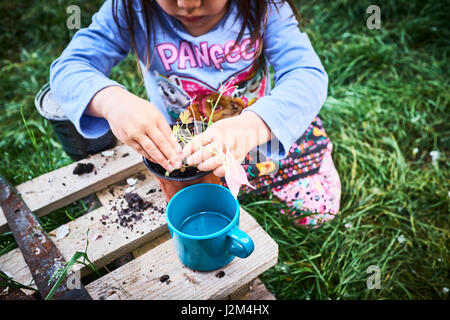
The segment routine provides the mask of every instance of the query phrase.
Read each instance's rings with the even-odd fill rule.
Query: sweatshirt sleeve
[[[278,10],[273,6],[269,6],[268,17],[263,43],[263,52],[268,62],[272,65],[275,72],[274,77],[274,87],[267,96],[262,97],[243,111],[253,111],[261,117],[271,130],[275,138],[258,148],[266,151],[266,155],[276,160],[285,157],[291,146],[303,134],[314,118],[319,112],[327,96],[328,78],[327,74],[312,46],[306,33],[299,31],[298,23],[289,5],[285,1],[283,5],[278,5]]]
[[[84,137],[93,139],[101,136],[109,130],[109,123],[103,118],[97,118],[83,114],[86,108],[95,94],[104,88],[110,86],[123,86],[108,78],[112,67],[125,58],[130,49],[130,45],[126,30],[121,28],[120,33],[112,15],[112,1],[106,1],[98,12],[93,16],[91,25],[87,28],[79,30],[74,36],[59,58],[53,62],[50,68],[50,85],[53,95],[66,115]],[[118,11],[119,21],[123,15],[123,11],[119,4]]]

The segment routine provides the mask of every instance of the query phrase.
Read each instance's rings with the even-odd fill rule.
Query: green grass
[[[334,220],[316,229],[294,228],[289,218],[279,213],[280,203],[270,196],[246,199],[242,204],[278,243],[280,251],[278,264],[260,277],[277,299],[449,299],[443,288],[450,288],[449,219],[449,148],[450,144],[449,107],[449,31],[445,14],[448,4],[441,1],[386,1],[377,4],[381,7],[381,30],[369,30],[366,26],[366,9],[371,1],[299,1],[298,7],[303,18],[302,29],[307,32],[328,73],[330,81],[328,98],[320,114],[334,147],[333,155],[342,183],[341,212]],[[3,108],[0,125],[1,173],[17,184],[72,162],[63,152],[49,124],[40,118],[34,107],[34,96],[42,85],[48,81],[48,68],[74,34],[65,28],[65,8],[70,4],[79,4],[82,14],[82,25],[87,27],[91,15],[99,6],[100,1],[55,1],[53,5],[37,2],[27,5],[9,1],[0,3],[0,10],[7,15],[0,23],[7,31],[0,34],[0,98]],[[146,96],[132,57],[130,57],[113,70],[112,76],[140,96]],[[369,290],[366,285],[367,267],[377,265],[381,271],[381,289]],[[64,212],[81,212],[79,203],[52,214],[52,228],[68,219]],[[11,235],[1,235],[0,250],[12,245]],[[431,151],[440,151],[439,161],[433,163],[430,156]]]

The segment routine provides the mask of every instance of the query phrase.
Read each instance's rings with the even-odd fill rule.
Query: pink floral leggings
[[[314,174],[298,180],[289,182],[286,186],[274,187],[272,193],[294,210],[287,212],[283,209],[281,212],[297,216],[302,215],[296,222],[300,225],[316,226],[321,224],[334,218],[339,211],[340,206],[341,188],[340,178],[334,165],[332,157],[332,145],[330,141],[327,146],[319,171]]]

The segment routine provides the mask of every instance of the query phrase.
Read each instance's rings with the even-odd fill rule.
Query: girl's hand
[[[217,121],[207,128],[206,131],[196,136],[191,143],[187,144],[183,150],[183,154],[187,161],[188,165],[197,165],[197,168],[202,171],[213,171],[216,176],[223,177],[225,174],[222,157],[217,155],[217,147],[226,154],[230,152],[234,159],[241,163],[245,158],[249,151],[255,147],[268,141],[271,139],[271,132],[263,120],[255,112],[249,111],[242,113],[238,116],[228,118]]]
[[[117,86],[110,86],[98,92],[91,101],[86,111],[90,116],[103,117],[109,122],[112,131],[119,140],[133,148],[139,153],[148,159],[161,165],[167,170],[171,171],[182,166],[182,150],[172,133],[170,127],[161,113],[153,104],[148,101],[138,97],[124,89]]]

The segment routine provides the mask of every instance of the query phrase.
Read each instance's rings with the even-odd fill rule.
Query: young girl
[[[298,14],[291,1],[252,0],[140,0],[114,0],[106,2],[94,16],[90,26],[77,32],[63,53],[51,66],[50,79],[52,92],[69,118],[85,138],[98,138],[110,128],[117,138],[147,158],[158,163],[170,171],[181,166],[183,160],[203,171],[213,171],[218,178],[224,176],[223,164],[217,156],[204,150],[213,143],[232,153],[238,161],[245,161],[249,179],[259,193],[271,191],[293,209],[289,212],[303,217],[297,221],[303,225],[316,225],[333,217],[339,210],[340,182],[331,157],[332,146],[317,115],[327,96],[328,77],[306,34],[299,30],[297,20]],[[150,101],[138,97],[127,91],[124,86],[108,78],[111,68],[125,58],[131,50],[136,55]],[[182,150],[172,134],[169,124],[175,122],[181,113],[189,109],[194,117],[207,119],[211,114],[211,102],[219,100],[213,116],[214,123]],[[270,82],[269,64],[274,68],[274,86]],[[250,153],[256,147],[266,152]],[[240,194],[245,194],[251,190],[244,188]],[[228,90],[220,96],[225,85]],[[243,129],[247,138],[242,138]]]

